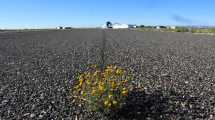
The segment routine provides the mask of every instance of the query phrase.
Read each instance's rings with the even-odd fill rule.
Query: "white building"
[[[107,25],[105,24],[103,24],[101,28],[103,28],[103,29],[107,28]]]
[[[129,28],[137,28],[137,25],[135,25],[129,24],[129,26],[128,24]]]
[[[171,29],[176,29],[176,26],[169,26],[166,28]]]
[[[171,29],[176,29],[176,26],[170,26]]]
[[[160,26],[156,26],[156,29],[160,29]]]
[[[129,28],[129,25],[126,24],[114,23],[112,26],[113,29],[125,29]]]
[[[136,28],[136,25],[131,25],[118,23],[113,23],[115,24],[110,24],[112,25],[108,27],[107,24],[104,24],[100,27],[104,29],[106,28],[119,29],[125,29],[132,28]]]
[[[63,29],[63,27],[62,26],[58,26],[57,29]]]

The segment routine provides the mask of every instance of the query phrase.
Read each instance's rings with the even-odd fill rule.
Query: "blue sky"
[[[0,28],[41,28],[61,26],[89,27],[94,27],[99,26],[107,21],[117,22],[122,23],[139,24],[150,25],[215,25],[215,0],[0,0]]]

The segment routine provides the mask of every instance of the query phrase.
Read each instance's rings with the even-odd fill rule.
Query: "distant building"
[[[105,29],[106,28],[119,29],[124,29],[133,28],[137,28],[137,26],[136,25],[128,24],[114,23],[112,25],[112,23],[108,21],[109,22],[105,22],[107,23],[103,25],[100,27]]]
[[[133,25],[129,24],[128,27],[131,28],[137,28],[137,25]]]
[[[171,29],[176,29],[176,26],[170,26]]]
[[[160,29],[160,26],[156,26],[156,29]]]
[[[129,25],[125,24],[116,23],[112,25],[112,28],[115,29],[125,29],[129,28]]]
[[[164,26],[157,26],[154,28],[159,29],[166,29],[168,27]]]
[[[57,27],[57,29],[64,29],[62,28],[64,27],[61,26]]]
[[[103,28],[103,29],[107,28],[106,24],[103,24],[101,28]]]
[[[176,29],[176,26],[169,26],[166,28],[171,29]]]

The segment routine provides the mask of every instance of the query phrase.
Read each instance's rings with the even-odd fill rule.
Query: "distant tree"
[[[143,25],[138,26],[141,28],[142,28],[146,27]]]
[[[165,26],[159,26],[160,28],[164,29],[168,28]]]
[[[72,27],[65,27],[65,29],[72,29]]]
[[[189,29],[185,27],[176,27],[175,31],[178,32],[189,32]]]
[[[112,28],[112,23],[109,21],[107,21],[106,24],[107,28]]]

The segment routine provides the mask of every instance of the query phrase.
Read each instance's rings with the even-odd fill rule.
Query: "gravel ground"
[[[154,120],[160,119],[169,120],[186,120],[195,119],[202,120],[215,119],[215,36],[196,35],[185,33],[147,32],[142,32],[130,30],[107,30],[103,31],[98,29],[75,29],[77,30],[53,31],[4,32],[0,33],[0,119],[76,119],[76,116],[81,119],[134,119],[143,120],[141,119]],[[133,82],[139,89],[132,92],[128,97],[126,106],[119,110],[114,112],[115,114],[105,117],[98,113],[91,113],[87,112],[82,108],[74,104],[69,96],[70,88],[74,81],[75,73],[86,70],[88,64],[115,64],[123,67],[130,71],[134,74],[135,78]]]

